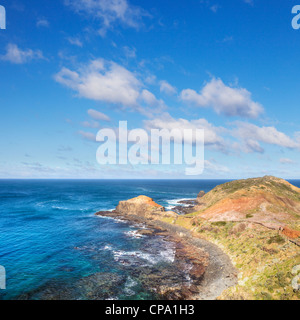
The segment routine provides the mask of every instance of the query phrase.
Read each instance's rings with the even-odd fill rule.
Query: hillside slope
[[[175,218],[160,217],[163,221],[189,229],[194,237],[198,237],[212,242],[217,245],[230,256],[235,266],[239,271],[239,280],[237,285],[224,291],[218,299],[277,299],[300,300],[300,283],[297,288],[297,271],[300,266],[300,189],[281,179],[266,175],[266,177],[232,181],[218,186],[203,196],[197,199],[197,205],[191,209],[192,213],[179,215]]]
[[[267,227],[275,229],[282,229],[285,234],[293,238],[298,238],[300,235],[300,227],[299,223],[300,217],[300,189],[292,185],[285,180],[270,176],[264,176],[266,177],[232,181],[218,186],[202,197],[199,204],[194,209],[198,216],[211,221],[245,221],[256,223],[260,223]]]

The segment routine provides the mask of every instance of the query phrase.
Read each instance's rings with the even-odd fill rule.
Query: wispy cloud
[[[45,165],[38,162],[22,162],[21,164],[26,167],[26,168],[39,173],[54,173],[55,171],[55,169]]]
[[[221,7],[221,6],[217,4],[213,5],[210,7],[210,10],[214,12],[215,14]]]
[[[140,99],[147,105],[151,107],[156,107],[160,108],[160,110],[166,109],[166,106],[163,100],[161,99],[157,99],[155,95],[148,90],[147,89],[143,89],[140,95]]]
[[[58,147],[58,151],[61,152],[69,152],[73,150],[70,146],[66,146],[62,145]]]
[[[85,127],[90,128],[99,128],[100,126],[100,124],[96,121],[85,121],[83,123],[82,121],[82,125]]]
[[[290,149],[296,149],[300,147],[299,141],[294,140],[288,136],[284,133],[279,131],[274,127],[260,127],[250,123],[242,122],[236,122],[237,128],[232,131],[232,135],[241,139],[244,143],[244,152],[258,152],[262,153],[265,150],[261,147],[260,143],[264,143]]]
[[[200,129],[204,129],[204,144],[220,151],[225,152],[226,147],[224,139],[219,135],[224,132],[224,128],[220,127],[216,127],[210,123],[205,119],[188,120],[180,118],[181,119],[176,119],[171,116],[167,113],[164,113],[160,118],[156,118],[151,120],[145,120],[144,123],[146,130],[157,129],[165,129],[170,130],[177,129],[183,134],[183,129],[194,129],[192,130]],[[193,141],[190,141],[191,144]]]
[[[136,48],[131,48],[127,46],[124,46],[123,48],[125,55],[127,59],[132,58],[136,58]]]
[[[219,114],[223,114],[227,116],[238,116],[248,118],[257,118],[263,111],[263,107],[258,103],[253,101],[251,97],[251,93],[247,89],[243,88],[236,88],[225,85],[223,81],[220,79],[213,78],[210,82],[205,85],[202,90],[198,93],[194,90],[190,89],[186,89],[181,92],[180,96],[183,101],[187,102],[191,102],[200,107],[209,107],[213,108],[215,112]]]
[[[254,5],[254,0],[243,0],[244,2],[252,6]]]
[[[42,51],[38,50],[26,49],[22,50],[15,44],[11,43],[7,45],[6,50],[6,54],[1,56],[0,55],[0,59],[4,61],[8,61],[15,64],[22,64],[27,63],[33,60],[45,59],[43,55]]]
[[[81,131],[77,132],[86,140],[96,142],[96,135],[90,132]]]
[[[43,18],[44,19],[38,19],[36,24],[38,28],[39,27],[49,27],[50,25],[48,20]]]
[[[142,19],[146,16],[151,16],[145,10],[139,7],[131,5],[127,0],[65,0],[65,4],[73,8],[76,12],[81,13],[87,14],[95,19],[98,19],[101,23],[99,30],[99,34],[104,37],[107,31],[107,30],[112,28],[114,25],[119,24],[137,29],[139,29],[142,24]]]
[[[161,80],[163,81],[160,81],[160,92],[166,93],[167,94],[172,95],[177,93],[177,89],[166,81],[165,80]]]
[[[221,41],[217,41],[217,42],[222,43],[230,43],[234,41],[234,40],[233,36],[228,36],[224,37]]]
[[[83,47],[83,44],[81,40],[77,37],[68,37],[67,39],[70,44],[80,47]]]
[[[93,109],[89,109],[87,112],[89,116],[93,118],[95,120],[111,121],[110,120],[110,118],[106,115],[103,113]]]
[[[281,164],[295,164],[295,161],[292,160],[288,158],[281,158],[280,161]]]
[[[205,160],[204,163],[204,170],[207,171],[208,171],[215,175],[219,175],[221,173],[226,173],[230,172],[230,169],[227,167],[223,165],[218,164],[215,160],[211,159],[213,160]]]

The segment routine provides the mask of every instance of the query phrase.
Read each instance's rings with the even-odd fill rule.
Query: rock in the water
[[[89,300],[99,300],[110,299],[120,294],[122,290],[121,289],[124,284],[126,280],[126,277],[115,273],[102,273],[100,272],[84,278],[77,282],[76,287],[80,294],[79,296],[83,296]]]
[[[80,299],[89,300],[101,300],[110,299],[117,296],[122,292],[122,288],[126,281],[126,277],[120,274],[104,272],[99,272],[78,280],[73,283],[61,283],[58,281],[51,280],[34,291],[22,295],[17,298],[20,300],[76,300]]]
[[[148,217],[148,216],[160,214],[165,211],[164,207],[154,202],[152,198],[146,196],[142,196],[144,195],[124,201],[120,201],[117,207],[116,206],[116,211],[121,214],[128,215],[135,215],[144,217]]]

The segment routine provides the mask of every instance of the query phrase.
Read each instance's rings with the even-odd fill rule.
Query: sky
[[[300,179],[300,126],[299,117],[300,95],[300,31],[292,28],[292,9],[298,0],[188,0],[184,1],[132,0],[0,0],[0,4],[6,8],[6,30],[0,30],[0,178],[30,179],[43,178],[97,179],[144,178],[185,179],[230,179],[273,175],[289,179]],[[185,165],[131,165],[100,165],[95,158],[100,142],[95,139],[99,129],[110,128],[118,132],[119,121],[128,121],[128,129],[204,129],[204,172],[195,176],[185,176]]]

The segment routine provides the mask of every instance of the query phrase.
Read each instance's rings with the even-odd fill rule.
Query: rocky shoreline
[[[200,191],[198,194],[196,199],[181,200],[179,201],[178,202],[179,205],[172,207],[170,210],[180,215],[188,214],[194,212],[194,207],[200,204],[201,204],[201,199],[205,194],[205,192],[204,191]]]
[[[174,283],[166,283],[161,280],[161,275],[152,275],[150,271],[143,279],[143,284],[157,293],[162,299],[177,300],[197,299],[198,300],[214,300],[228,287],[236,285],[237,281],[237,271],[232,264],[230,258],[219,248],[215,245],[209,242],[199,238],[193,237],[190,231],[182,227],[160,221],[158,217],[163,216],[171,217],[176,219],[177,213],[170,211],[165,211],[164,207],[157,204],[150,198],[143,196],[125,201],[121,201],[114,211],[100,211],[95,214],[99,216],[108,217],[127,221],[133,224],[144,225],[147,227],[137,231],[141,235],[161,236],[167,241],[172,242],[175,246],[175,257],[174,262],[175,272],[174,276],[185,268],[186,277],[186,281],[182,281],[179,286],[174,280]],[[186,210],[198,202],[200,197],[195,200],[183,200],[190,207],[181,207],[182,211],[178,214],[185,214]]]

